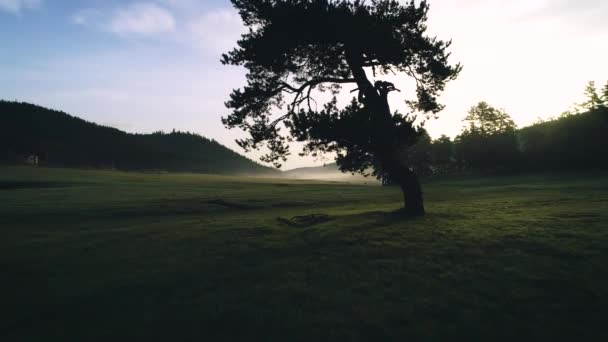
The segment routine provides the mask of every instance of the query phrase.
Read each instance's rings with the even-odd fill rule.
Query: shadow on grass
[[[423,220],[429,217],[436,216],[432,213],[422,216],[412,215],[401,208],[396,210],[389,210],[385,211],[379,210],[364,212],[347,215],[343,215],[340,217],[350,220],[357,219],[363,221],[371,219],[383,221],[394,222],[409,222]]]
[[[390,211],[371,211],[359,213],[342,215],[330,215],[322,213],[315,213],[306,215],[296,216],[289,218],[281,217],[277,217],[277,221],[282,224],[293,227],[302,228],[306,228],[311,227],[332,221],[345,227],[352,227],[352,223],[359,223],[364,224],[369,229],[391,225],[397,223],[410,222],[420,220],[426,218],[423,216],[413,216],[409,214],[402,209]]]
[[[72,186],[72,184],[67,183],[53,182],[29,181],[0,181],[0,190],[9,190],[26,189],[49,188],[59,188]]]
[[[287,218],[279,217],[277,219],[280,223],[288,225],[294,227],[298,227],[302,228],[307,227],[327,222],[333,219],[331,216],[324,214],[311,214],[309,215],[295,216],[291,218]]]

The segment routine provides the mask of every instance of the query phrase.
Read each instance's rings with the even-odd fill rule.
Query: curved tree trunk
[[[395,138],[391,133],[393,127],[392,116],[388,100],[388,93],[392,90],[385,87],[373,85],[368,79],[363,66],[361,54],[351,51],[347,51],[347,61],[359,88],[359,100],[372,114],[371,125],[370,129],[373,133],[373,140],[376,147],[375,156],[391,179],[400,185],[404,198],[404,209],[407,214],[413,216],[423,216],[425,212],[421,187],[417,176],[408,167],[403,165],[399,155],[399,146],[395,146]]]
[[[425,215],[425,210],[424,206],[422,190],[417,176],[411,171],[408,168],[403,177],[400,181],[399,184],[403,194],[404,200],[404,209],[406,213],[411,216],[421,216]]]

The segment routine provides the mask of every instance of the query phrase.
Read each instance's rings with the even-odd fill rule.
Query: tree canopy
[[[490,105],[486,102],[482,101],[470,109],[467,115],[463,120],[466,124],[465,131],[471,133],[475,133],[483,135],[490,135],[503,133],[514,130],[517,127],[511,117],[502,109],[498,109]]]
[[[602,96],[598,94],[597,88],[594,81],[589,81],[586,87],[584,92],[586,97],[586,101],[581,104],[581,107],[585,110],[589,110],[587,111],[598,109],[599,107],[604,105],[604,100],[605,94]],[[606,92],[606,89],[603,90]],[[608,83],[607,86],[608,88]]]
[[[245,149],[256,149],[265,146],[270,151],[261,158],[279,167],[289,154],[289,143],[295,139],[306,143],[303,153],[312,154],[330,152],[336,153],[338,166],[344,171],[363,172],[371,168],[378,178],[392,177],[400,184],[412,178],[406,164],[405,149],[413,145],[421,134],[414,124],[416,114],[434,115],[444,107],[436,100],[448,80],[455,80],[462,66],[448,64],[450,43],[426,35],[426,24],[429,6],[426,1],[410,1],[404,4],[394,0],[351,1],[343,0],[231,0],[249,31],[240,38],[237,47],[222,57],[222,63],[246,67],[247,71],[247,83],[243,88],[234,90],[226,104],[232,112],[222,120],[228,128],[238,127],[249,133],[249,137],[236,141]],[[388,94],[398,90],[393,84],[380,78],[390,73],[408,76],[416,82],[415,96],[406,100],[410,113],[404,115],[391,111],[388,104]],[[340,109],[335,98],[345,84],[352,84],[357,95],[350,104]],[[317,103],[316,93],[330,91],[334,99],[324,103]]]
[[[467,116],[464,119],[465,127],[462,133],[458,137],[458,146],[457,151],[460,159],[466,161],[467,167],[481,170],[498,169],[504,170],[512,168],[518,161],[518,142],[516,134],[516,126],[513,120],[505,110],[495,108],[487,103],[482,101],[470,109]]]

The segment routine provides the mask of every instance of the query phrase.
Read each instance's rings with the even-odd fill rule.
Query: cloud
[[[122,37],[131,38],[151,37],[161,35],[164,41],[171,41],[201,51],[205,54],[216,55],[229,50],[236,45],[235,43],[246,30],[239,15],[235,10],[227,8],[220,8],[203,10],[200,4],[192,0],[159,0],[157,4],[149,2],[141,2],[125,7],[103,10],[92,8],[84,9],[77,12],[71,17],[73,23],[104,32],[112,33]]]
[[[189,27],[191,38],[195,44],[207,51],[214,53],[226,52],[232,48],[240,37],[246,30],[239,15],[234,11],[226,9],[220,9],[209,12],[202,16],[190,22]]]
[[[77,24],[85,26],[94,26],[100,24],[103,17],[103,14],[99,11],[95,9],[85,9],[75,13],[72,17],[72,21]]]
[[[582,29],[586,30],[591,29],[595,30],[608,27],[608,22],[606,18],[608,15],[608,3],[604,0],[580,0],[576,1],[564,0],[543,1],[542,5],[528,11],[520,16],[518,19],[524,21],[555,20],[570,25],[575,29]]]
[[[194,10],[199,9],[201,4],[200,0],[160,0],[161,3],[166,4],[166,5],[176,9],[189,10]]]
[[[22,10],[29,9],[35,9],[39,8],[42,4],[42,0],[0,0],[0,10],[2,10],[16,14],[20,14]]]
[[[608,9],[605,0],[580,0],[576,1],[562,0],[555,0],[548,4],[545,9],[550,12],[554,13],[567,14],[572,14],[589,13],[597,11],[604,11]]]
[[[136,3],[126,8],[118,9],[106,26],[106,30],[117,34],[126,36],[131,35],[149,35],[170,32],[174,31],[176,27],[176,21],[173,15],[168,10],[153,3]]]
[[[137,3],[128,7],[118,8],[111,12],[107,12],[92,8],[83,9],[75,13],[72,17],[72,21],[76,24],[102,31],[113,33],[123,37],[144,36],[148,36],[160,34],[172,33],[176,31],[176,20],[172,13],[164,8],[152,3]]]

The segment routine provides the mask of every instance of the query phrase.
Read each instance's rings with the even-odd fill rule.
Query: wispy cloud
[[[103,17],[103,15],[99,10],[93,9],[85,9],[79,11],[72,16],[72,19],[74,23],[85,26],[95,26],[100,24]]]
[[[195,10],[200,8],[201,6],[201,1],[199,0],[160,0],[160,2],[172,8],[182,10]]]
[[[90,8],[79,11],[72,16],[72,21],[77,24],[103,31],[113,33],[124,37],[143,36],[147,36],[170,33],[176,31],[176,20],[172,13],[167,9],[153,3],[136,3],[127,7],[119,8],[109,12],[104,12],[98,9]]]
[[[174,17],[171,12],[164,8],[152,3],[137,3],[125,8],[117,10],[108,24],[107,29],[111,32],[121,35],[146,35],[170,32],[174,31],[176,27],[176,22]]]
[[[23,10],[30,9],[35,9],[39,8],[42,4],[43,0],[0,0],[0,10],[1,10],[16,14],[20,14]]]
[[[235,11],[225,9],[222,9],[209,12],[202,16],[191,21],[188,26],[190,35],[195,44],[210,52],[215,53],[225,52],[235,45],[241,34],[245,33],[245,28],[239,16]]]
[[[608,3],[604,0],[580,0],[576,1],[560,0],[555,0],[548,3],[535,11],[531,11],[524,16],[523,19],[533,20],[546,19],[555,19],[568,24],[572,24],[581,28],[594,28],[592,29],[608,28]]]
[[[237,12],[227,8],[210,9],[203,10],[199,4],[191,0],[162,0],[158,4],[150,3],[137,3],[129,6],[104,11],[92,8],[80,10],[71,17],[74,23],[101,31],[108,32],[129,38],[162,36],[164,40],[171,40],[212,55],[227,51],[234,46],[241,34],[245,32],[245,28]]]

